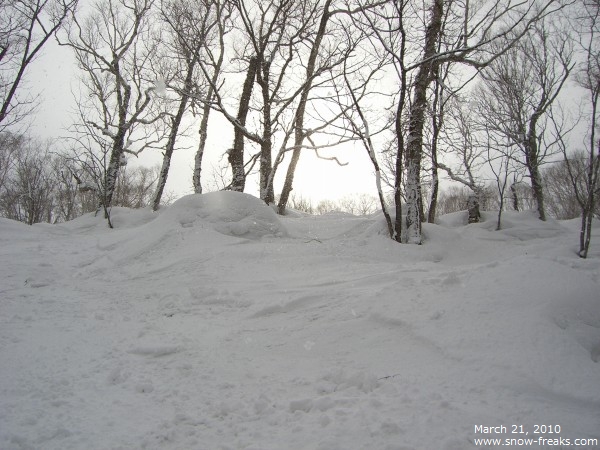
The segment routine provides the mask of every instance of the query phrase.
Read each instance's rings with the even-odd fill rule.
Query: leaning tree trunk
[[[163,157],[163,161],[153,201],[153,210],[156,211],[159,209],[161,200],[167,180],[173,154],[181,122],[187,106],[189,98],[187,94],[183,94],[180,100],[179,106],[176,114],[171,121],[171,127],[169,136]],[[184,92],[190,92],[194,71],[194,66],[197,60],[193,57],[188,63],[187,72],[184,84]]]
[[[312,80],[314,76],[317,58],[322,40],[323,39],[330,16],[329,8],[333,0],[326,0],[317,33],[315,37],[307,65],[305,84],[303,88],[295,115],[294,132],[294,148],[278,204],[278,214],[284,215],[289,196],[293,188],[293,183],[295,172],[301,153],[301,147],[305,137],[304,128],[304,117],[309,94],[312,87]]]
[[[217,81],[220,74],[224,56],[224,46],[222,37],[221,35],[220,44],[221,51],[213,72],[212,81],[209,85],[207,93],[207,100],[204,104],[202,110],[202,117],[199,130],[199,144],[195,155],[193,175],[193,180],[194,192],[197,194],[202,194],[202,189],[201,178],[202,164],[208,133],[208,123],[211,110],[211,103],[215,95],[214,86],[216,86]]]
[[[433,78],[435,62],[436,45],[441,31],[443,11],[443,0],[435,0],[433,5],[431,18],[425,36],[425,47],[423,57],[423,62],[420,66],[414,82],[414,99],[409,111],[409,130],[405,153],[407,210],[406,223],[406,242],[413,244],[421,244],[422,240],[421,232],[422,206],[422,201],[420,181],[421,161],[423,150],[423,133],[427,103],[427,90]]]
[[[194,160],[193,181],[194,193],[201,194],[202,190],[201,178],[203,157],[206,145],[208,133],[208,122],[211,109],[210,102],[212,99],[212,85],[208,92],[208,102],[203,106],[201,123],[199,130],[199,143]]]
[[[245,187],[245,180],[246,178],[244,166],[244,133],[238,127],[234,127],[234,141],[233,148],[229,151],[228,159],[232,169],[232,177],[231,190],[236,191],[243,192]],[[255,80],[258,63],[257,58],[250,58],[249,65],[245,81],[243,86],[242,95],[240,100],[237,118],[238,123],[243,127],[245,126],[249,108],[254,81]]]
[[[170,133],[163,157],[163,160],[153,200],[153,211],[157,211],[159,209],[161,200],[166,184],[177,137],[184,110],[188,99],[186,98],[181,100],[181,101],[177,115],[172,120]]]

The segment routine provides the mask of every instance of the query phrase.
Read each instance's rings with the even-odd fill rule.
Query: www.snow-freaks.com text
[[[472,440],[477,447],[486,446],[530,446],[534,447],[551,446],[597,448],[600,443],[600,439],[596,438],[569,438],[561,436],[562,428],[560,425],[538,425],[536,424],[529,427],[522,425],[488,425],[476,424],[474,427],[474,433],[476,437]]]

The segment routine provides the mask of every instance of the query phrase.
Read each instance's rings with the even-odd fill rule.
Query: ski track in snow
[[[158,214],[115,209],[116,230],[107,230],[101,219],[87,216],[63,225],[30,227],[0,219],[0,449],[389,449],[475,449],[473,426],[561,424],[563,437],[600,439],[600,236],[596,231],[589,260],[582,261],[573,254],[577,238],[577,221],[540,224],[527,213],[506,215],[506,230],[493,232],[494,217],[480,225],[462,226],[459,214],[443,217],[440,226],[426,226],[424,246],[398,246],[385,237],[385,225],[380,217],[358,218],[340,215],[275,218],[250,198],[225,196],[201,202],[193,196]]]

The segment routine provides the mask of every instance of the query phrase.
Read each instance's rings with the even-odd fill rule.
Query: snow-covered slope
[[[279,217],[250,195],[227,192],[185,197],[160,213],[114,209],[115,230],[108,230],[101,217],[85,216],[67,224],[27,226],[0,218],[0,449],[405,449],[443,449],[498,448],[492,444],[476,445],[475,438],[600,438],[600,235],[596,232],[588,261],[576,257],[578,221],[541,223],[530,213],[506,213],[503,231],[495,231],[495,214],[489,212],[484,223],[465,226],[459,214],[443,217],[438,225],[425,225],[425,245],[408,247],[390,242],[381,217],[358,218],[340,215]],[[475,432],[475,425],[507,427],[507,435],[485,435]],[[560,425],[560,434],[534,435],[534,425]],[[530,445],[537,448],[561,448],[547,443]],[[513,424],[529,434],[511,434]]]

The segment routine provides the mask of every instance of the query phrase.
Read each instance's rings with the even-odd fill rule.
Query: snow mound
[[[124,207],[111,207],[110,212],[111,222],[116,230],[131,229],[136,228],[152,221],[157,217],[150,207],[133,209]],[[104,216],[104,211],[102,210],[97,213],[93,212],[85,214],[68,222],[63,223],[56,226],[49,226],[51,227],[66,230],[73,232],[90,232],[94,230],[109,230],[108,224]],[[36,224],[37,227],[49,228],[48,224]]]
[[[199,227],[203,228],[207,226],[224,235],[253,239],[257,239],[267,236],[282,236],[287,235],[286,230],[273,210],[261,200],[251,195],[243,193],[230,191],[221,191],[203,194],[194,194],[183,197],[177,201],[163,213],[165,219],[174,221],[184,228]]]
[[[549,218],[545,221],[540,220],[536,211],[526,211],[522,212],[508,211],[502,213],[501,226],[499,232],[508,237],[515,238],[522,241],[544,238],[550,238],[558,236],[565,232],[565,228],[556,220]],[[481,227],[491,231],[495,231],[497,224],[497,215],[492,215],[488,213],[484,218]]]
[[[445,223],[435,224],[423,223],[422,226],[423,239],[424,243],[439,242],[441,243],[451,241],[459,238],[459,234],[452,229],[459,226],[457,225],[449,225]],[[388,226],[384,217],[381,215],[378,217],[368,218],[368,227],[367,225],[363,236],[366,238],[379,237],[389,238]],[[403,216],[403,223],[402,236],[405,237],[405,216]],[[395,215],[393,212],[389,215],[393,223],[395,220]]]
[[[22,236],[27,234],[31,230],[36,230],[36,228],[27,225],[21,222],[16,221],[9,219],[4,218],[0,218],[0,240],[5,241],[10,241],[16,238],[22,238]]]
[[[436,224],[443,226],[447,228],[455,228],[462,227],[468,224],[468,212],[465,210],[463,210],[442,215],[436,218]],[[482,217],[485,218],[484,213],[481,213]]]

